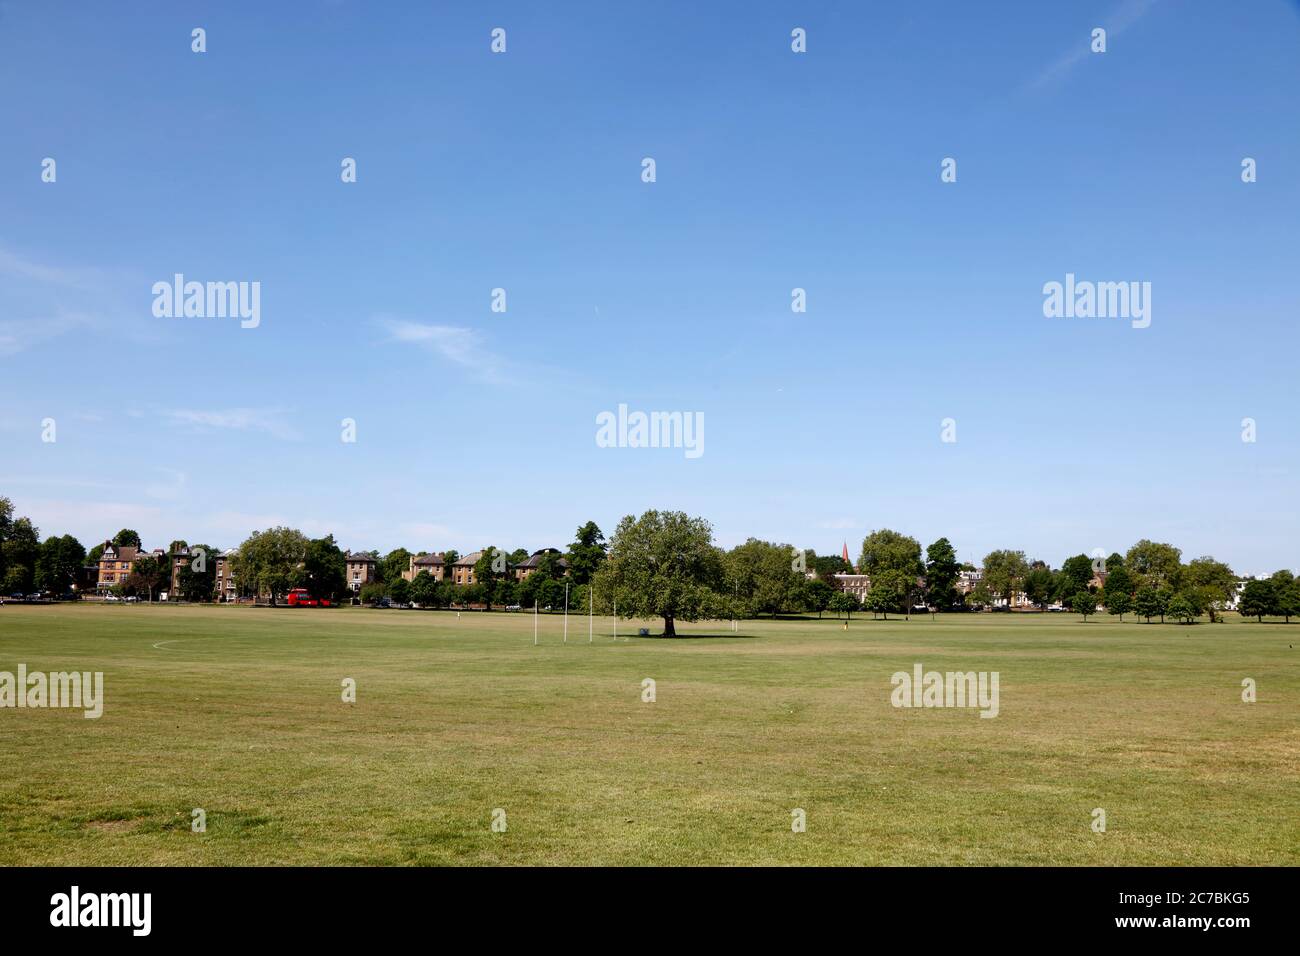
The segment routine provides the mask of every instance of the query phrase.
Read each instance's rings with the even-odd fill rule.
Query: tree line
[[[525,549],[484,548],[474,567],[474,584],[460,586],[421,571],[408,581],[402,575],[420,554],[399,547],[382,556],[374,551],[375,579],[361,587],[359,598],[369,604],[383,599],[429,607],[533,607],[558,610],[565,606],[578,612],[595,611],[664,620],[664,634],[674,635],[676,622],[830,611],[847,616],[858,610],[876,615],[962,612],[1010,605],[1018,594],[1040,609],[1059,604],[1088,618],[1103,607],[1111,616],[1191,623],[1206,615],[1213,622],[1235,601],[1242,617],[1289,619],[1300,614],[1300,581],[1288,569],[1243,584],[1228,565],[1207,555],[1184,562],[1178,547],[1145,539],[1104,559],[1081,554],[1066,557],[1058,569],[1011,548],[991,551],[979,567],[959,561],[953,544],[943,536],[923,549],[915,538],[891,529],[874,530],[863,539],[856,569],[841,557],[754,538],[728,550],[716,545],[709,522],[680,512],[653,510],[623,517],[609,540],[593,520],[582,525],[562,555],[546,552],[526,579],[517,581],[511,568],[530,557]],[[346,578],[346,556],[331,535],[313,539],[295,529],[278,527],[252,533],[229,559],[240,596],[269,595],[274,603],[295,587],[334,602],[353,595]],[[98,561],[104,545],[87,550],[70,534],[44,540],[28,518],[14,517],[11,500],[0,497],[0,580],[5,594],[39,589],[64,594],[82,564]],[[178,572],[178,597],[196,602],[214,599],[215,549],[173,540],[165,557],[141,556],[116,592],[152,598],[171,585],[170,555],[187,546],[193,557]],[[836,586],[835,575],[856,572],[870,579],[862,601]],[[113,540],[115,545],[141,547],[138,533],[123,528]],[[972,588],[958,587],[963,572],[978,572]],[[461,556],[451,549],[443,554],[447,571]]]

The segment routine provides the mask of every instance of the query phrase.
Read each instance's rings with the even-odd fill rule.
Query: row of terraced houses
[[[149,551],[131,546],[119,546],[106,540],[98,563],[85,566],[77,588],[86,593],[105,594],[129,578],[137,560],[147,557],[168,561],[171,567],[170,592],[177,591],[180,572],[198,556],[187,547],[179,548],[169,556],[162,548]],[[480,549],[447,563],[445,552],[412,556],[401,576],[410,582],[421,572],[426,572],[437,581],[450,580],[457,585],[471,585],[475,583],[474,567],[484,554]],[[229,550],[203,556],[215,565],[214,600],[233,603],[240,593],[231,568],[231,559],[236,551]],[[375,580],[377,560],[371,553],[349,553],[345,555],[347,585],[355,593],[365,585]],[[558,548],[544,548],[535,552],[522,562],[508,564],[507,572],[520,582],[535,572],[545,557],[553,556],[558,567],[568,574],[567,562]]]

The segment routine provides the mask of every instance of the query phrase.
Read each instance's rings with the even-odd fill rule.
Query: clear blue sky
[[[946,534],[967,561],[1004,546],[1059,564],[1067,555],[1157,538],[1252,573],[1299,566],[1297,496],[1300,155],[1300,11],[1288,2],[918,3],[835,4],[343,3],[0,3],[0,489],[47,534],[71,532],[88,545],[130,525],[153,547],[177,537],[231,547],[256,528],[284,522],[362,550],[564,546],[587,518],[610,530],[621,515],[660,506],[707,516],[726,546],[755,535],[832,553],[885,525],[929,541]],[[261,282],[261,327],[244,330],[234,320],[154,318],[151,285],[179,271],[191,279]],[[1152,282],[1152,324],[1043,317],[1041,286],[1070,272],[1088,280]],[[596,447],[595,415],[618,407],[703,412],[706,453]],[[1106,54],[1087,50],[1095,26],[1109,29]],[[808,53],[790,52],[790,29],[807,28]],[[489,30],[507,29],[507,53],[489,52]],[[358,160],[358,183],[340,182],[342,157]],[[939,162],[957,158],[958,182],[940,183]],[[493,287],[507,289],[508,313],[488,310]],[[190,30],[205,27],[209,52],[191,53]],[[807,314],[789,310],[794,286],[808,290]],[[957,443],[939,441],[942,418],[957,419]],[[1240,182],[1245,156],[1258,160],[1258,183]],[[57,159],[57,183],[41,183],[42,158]],[[357,420],[357,443],[340,442],[342,418]],[[644,156],[656,158],[658,182],[640,182]],[[1258,442],[1241,442],[1242,418],[1257,420]],[[57,420],[57,442],[40,442],[45,417]]]

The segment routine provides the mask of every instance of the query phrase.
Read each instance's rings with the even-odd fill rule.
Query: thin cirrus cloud
[[[464,369],[474,379],[487,384],[503,384],[507,379],[507,361],[486,347],[479,331],[466,327],[417,322],[382,316],[373,320],[388,332],[388,341],[421,346],[449,362]]]
[[[1026,85],[1026,90],[1035,91],[1044,89],[1061,80],[1091,55],[1090,30],[1065,53],[1043,70]],[[1108,44],[1149,12],[1158,0],[1125,0],[1107,16],[1099,19],[1094,26],[1105,28]]]
[[[0,357],[9,357],[50,340],[74,332],[111,330],[114,335],[126,334],[135,341],[151,341],[152,333],[144,322],[131,320],[138,312],[130,306],[127,292],[129,277],[113,274],[97,268],[63,267],[33,260],[0,245],[0,310],[9,315],[17,314],[23,317],[0,320]]]
[[[289,424],[290,410],[281,408],[262,408],[241,407],[221,410],[179,409],[165,410],[162,414],[165,419],[175,425],[197,431],[228,430],[264,433],[283,440],[298,440],[302,437]]]

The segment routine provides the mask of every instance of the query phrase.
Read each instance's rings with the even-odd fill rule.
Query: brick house
[[[376,578],[376,558],[368,553],[348,553],[346,557],[346,579],[348,587],[354,592],[359,592],[364,585],[373,582]]]
[[[402,572],[402,576],[406,581],[411,581],[422,571],[427,573],[436,581],[443,581],[447,574],[447,566],[444,553],[439,552],[432,554],[423,554],[419,556],[411,556],[408,561],[408,569]]]

